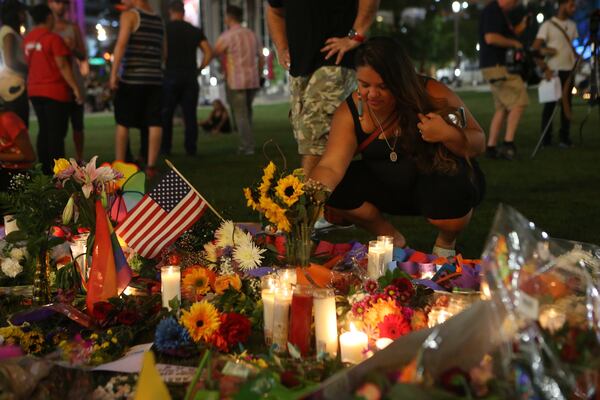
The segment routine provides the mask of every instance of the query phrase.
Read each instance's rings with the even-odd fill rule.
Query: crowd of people
[[[523,47],[518,37],[528,22],[526,17],[513,27],[507,15],[519,0],[492,0],[483,10],[480,21],[480,64],[483,76],[490,85],[495,107],[487,138],[481,126],[457,94],[439,81],[417,74],[409,56],[397,40],[386,37],[365,38],[379,7],[379,0],[268,0],[265,13],[269,31],[280,63],[290,74],[290,120],[306,176],[331,190],[324,216],[316,227],[356,224],[376,235],[392,235],[396,246],[405,247],[408,239],[383,215],[421,215],[439,231],[432,252],[444,256],[453,256],[457,236],[468,225],[475,207],[484,199],[485,179],[476,159],[480,155],[511,160],[516,156],[515,140],[519,121],[529,102],[525,81],[508,69],[507,49]],[[181,107],[184,124],[184,149],[190,157],[197,153],[198,125],[211,134],[230,132],[234,124],[239,134],[238,155],[252,155],[255,151],[252,104],[261,82],[263,64],[262,45],[254,32],[243,26],[243,10],[235,6],[226,6],[225,30],[211,46],[202,30],[184,21],[184,4],[178,0],[169,3],[169,21],[166,25],[147,0],[122,0],[125,8],[121,15],[109,83],[114,92],[115,140],[115,160],[133,160],[128,138],[131,128],[141,131],[142,144],[139,158],[149,179],[157,175],[158,156],[171,154],[173,143],[173,118],[176,107]],[[78,26],[65,18],[67,0],[52,0],[28,9],[35,25],[23,38],[20,31],[27,9],[16,0],[5,0],[1,9],[0,52],[10,78],[3,80],[0,137],[0,159],[3,171],[25,170],[36,158],[28,138],[29,100],[33,106],[39,122],[36,150],[44,172],[51,173],[53,159],[65,156],[64,141],[70,119],[77,158],[83,158],[84,131],[82,102],[85,97],[86,51]],[[570,19],[575,9],[575,0],[558,0],[558,15],[542,25],[532,48],[545,57],[537,61],[547,80],[557,75],[565,87],[572,85],[572,70],[577,56],[570,44],[578,32]],[[227,100],[233,118],[220,100],[214,100],[212,113],[203,121],[197,121],[198,73],[215,57],[220,57],[226,78]],[[562,102],[560,146],[570,147],[568,100]],[[551,129],[544,131],[557,104],[547,103],[542,118],[545,145],[551,145]],[[197,50],[202,50],[202,62],[197,63]],[[4,90],[8,81],[17,90]],[[503,143],[497,142],[505,125]]]

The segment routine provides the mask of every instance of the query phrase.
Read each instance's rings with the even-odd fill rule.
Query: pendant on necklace
[[[398,158],[397,153],[395,151],[391,151],[389,157],[392,162],[396,162]]]

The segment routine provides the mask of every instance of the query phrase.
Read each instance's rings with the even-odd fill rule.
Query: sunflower
[[[263,173],[262,182],[259,187],[260,194],[263,195],[267,195],[265,194],[269,191],[276,169],[276,168],[275,164],[271,161],[264,169]]]
[[[198,342],[202,340],[206,341],[210,341],[212,335],[218,331],[220,324],[220,317],[216,308],[211,304],[206,301],[194,303],[188,312],[186,309],[182,313],[180,321],[187,330],[194,341]]]
[[[183,281],[183,291],[195,300],[199,296],[204,295],[210,291],[211,284],[214,280],[214,273],[202,267],[193,267],[185,269]]]
[[[289,221],[285,214],[286,210],[282,208],[278,205],[272,200],[266,196],[261,196],[260,203],[264,209],[266,218],[272,223],[276,225],[278,229],[285,232],[289,232],[291,230],[291,226]]]
[[[244,188],[243,190],[245,198],[246,198],[247,202],[247,207],[248,207],[256,211],[261,211],[261,208],[259,202],[259,194],[257,191],[250,188]]]
[[[289,175],[279,180],[275,190],[279,198],[289,207],[296,203],[301,195],[304,194],[303,189],[303,184],[295,175]]]

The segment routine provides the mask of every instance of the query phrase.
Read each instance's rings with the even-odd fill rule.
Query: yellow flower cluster
[[[44,343],[45,342],[44,337],[40,332],[33,330],[25,332],[19,327],[10,325],[12,326],[0,328],[0,335],[3,339],[3,344],[8,345],[19,345],[24,352],[30,354],[38,354],[42,352]]]

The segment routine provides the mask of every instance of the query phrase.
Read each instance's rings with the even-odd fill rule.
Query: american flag
[[[173,243],[179,236],[193,225],[202,215],[207,207],[206,201],[188,184],[175,172],[171,170],[166,175],[153,190],[146,194],[121,224],[117,227],[116,232],[129,246],[142,256],[148,258],[155,258],[161,250]]]

